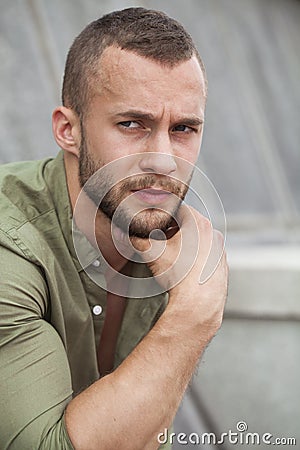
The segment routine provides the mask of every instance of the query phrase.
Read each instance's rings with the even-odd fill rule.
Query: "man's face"
[[[171,68],[119,48],[109,47],[103,53],[100,63],[99,78],[95,83],[93,96],[83,123],[79,165],[79,175],[81,187],[91,178],[90,182],[86,184],[86,192],[96,203],[104,191],[106,193],[99,207],[111,220],[114,216],[116,225],[124,229],[130,221],[129,233],[145,238],[154,229],[166,230],[186,193],[191,174],[187,173],[186,165],[181,166],[180,162],[182,158],[192,164],[196,162],[202,138],[205,103],[205,84],[202,72],[196,57]],[[114,161],[111,177],[95,176],[90,178],[99,169]],[[114,179],[121,180],[114,186]],[[122,164],[116,162],[122,158]]]

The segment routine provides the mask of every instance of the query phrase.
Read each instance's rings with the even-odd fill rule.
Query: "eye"
[[[176,125],[173,129],[174,132],[181,132],[186,133],[197,132],[197,130],[189,126],[182,124],[178,124],[180,125]]]
[[[120,126],[126,128],[138,128],[140,126],[137,122],[133,121],[124,121],[119,123]]]

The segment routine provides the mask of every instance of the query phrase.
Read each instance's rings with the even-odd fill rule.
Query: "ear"
[[[80,121],[78,115],[72,110],[64,106],[60,106],[53,111],[52,118],[52,128],[55,139],[59,147],[70,153],[74,154],[78,159],[79,155],[81,137],[81,132]]]

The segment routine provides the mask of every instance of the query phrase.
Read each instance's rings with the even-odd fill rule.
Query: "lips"
[[[134,190],[132,191],[135,197],[139,200],[145,203],[153,205],[157,205],[162,203],[169,199],[172,194],[168,191],[162,189],[154,188],[145,188],[147,189]]]

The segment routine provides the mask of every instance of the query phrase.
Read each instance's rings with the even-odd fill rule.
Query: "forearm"
[[[76,450],[111,449],[119,448],[132,450],[153,449],[158,447],[157,436],[160,431],[170,426],[179,405],[181,399],[199,358],[207,344],[211,336],[199,334],[199,324],[195,325],[190,318],[190,313],[186,312],[180,316],[178,306],[171,302],[166,311],[151,331],[114,373],[96,382],[76,398],[70,402],[66,412],[66,423],[68,432]]]

